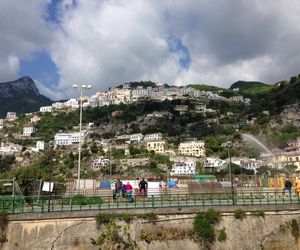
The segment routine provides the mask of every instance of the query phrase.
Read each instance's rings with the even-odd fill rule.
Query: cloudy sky
[[[36,81],[40,92],[54,99],[78,95],[72,89],[72,84],[93,84],[93,92],[130,81],[150,80],[177,85],[181,84],[202,83],[226,87],[238,80],[255,80],[272,83],[285,79],[300,72],[300,0],[143,0],[0,0],[0,45],[0,82],[14,80],[21,76],[28,75]]]

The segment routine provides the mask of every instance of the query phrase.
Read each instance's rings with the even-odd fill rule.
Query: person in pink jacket
[[[128,202],[132,202],[133,200],[132,195],[133,187],[132,186],[128,181],[126,185],[126,190],[128,201]]]

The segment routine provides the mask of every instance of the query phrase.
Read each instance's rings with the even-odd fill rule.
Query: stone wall
[[[94,217],[80,218],[58,218],[47,219],[39,215],[39,219],[11,219],[8,225],[6,232],[8,240],[2,247],[2,249],[43,250],[51,249],[64,250],[86,250],[101,249],[92,245],[91,238],[97,239],[98,235],[107,231],[108,225],[102,225],[98,230]],[[300,249],[299,235],[295,231],[291,225],[293,219],[300,225],[300,211],[283,211],[281,212],[267,212],[265,218],[252,215],[248,213],[245,219],[241,220],[235,219],[232,213],[223,213],[221,222],[215,226],[218,229],[225,228],[227,238],[223,243],[216,240],[211,249],[221,250],[222,249],[242,249],[246,250],[265,249]],[[117,222],[118,229],[123,236],[132,243],[127,249],[140,249],[157,250],[170,249],[174,250],[178,249],[207,249],[198,242],[194,241],[189,233],[192,229],[195,214],[165,214],[158,216],[157,220],[153,222],[146,219],[135,219],[128,224],[122,221]],[[141,239],[141,232],[146,232],[149,236],[150,242]],[[122,245],[114,245],[120,249],[125,249]]]

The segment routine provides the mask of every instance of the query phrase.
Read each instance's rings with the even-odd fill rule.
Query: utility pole
[[[228,156],[229,160],[229,163],[228,167],[229,175],[231,186],[232,200],[232,204],[235,205],[234,188],[233,183],[232,172],[232,168],[231,164],[232,166],[231,157],[231,153],[230,151],[232,147],[232,142],[230,141],[226,141],[228,142],[222,143],[222,147],[227,147]]]

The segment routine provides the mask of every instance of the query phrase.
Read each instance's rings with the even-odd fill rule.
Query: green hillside
[[[231,91],[232,89],[238,88],[240,93],[244,94],[253,95],[261,94],[270,92],[272,90],[273,86],[265,83],[253,81],[238,81],[234,83],[230,86]]]

